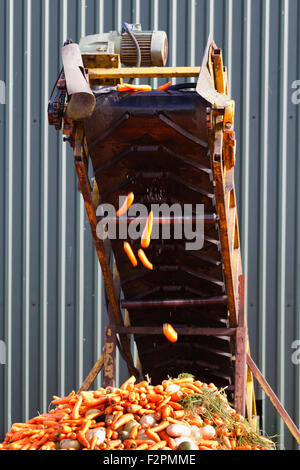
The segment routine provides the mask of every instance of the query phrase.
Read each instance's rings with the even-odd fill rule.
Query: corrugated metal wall
[[[0,173],[1,177],[0,222],[0,329],[1,351],[5,342],[6,364],[0,364],[0,433],[2,437],[14,421],[26,420],[38,412],[45,411],[53,394],[64,394],[78,387],[101,352],[103,341],[103,326],[106,320],[103,304],[103,287],[82,202],[77,190],[71,151],[47,122],[48,98],[60,68],[60,47],[68,36],[77,41],[84,35],[121,28],[123,21],[141,22],[143,29],[166,29],[169,39],[169,65],[200,65],[209,30],[219,47],[223,48],[225,63],[228,67],[231,93],[236,102],[235,124],[238,142],[236,176],[244,269],[248,278],[248,317],[252,355],[290,414],[299,426],[300,365],[292,363],[292,352],[298,358],[295,340],[300,339],[300,297],[298,291],[300,276],[300,252],[298,245],[300,230],[299,189],[300,106],[292,103],[293,82],[300,78],[300,3],[296,0],[21,0],[0,0],[0,69],[1,91],[5,87],[5,100],[0,98]],[[294,445],[290,435],[267,401],[263,400],[266,433],[281,435],[281,445],[290,450]],[[120,382],[126,377],[126,370],[120,359]],[[258,389],[258,398],[264,397]]]

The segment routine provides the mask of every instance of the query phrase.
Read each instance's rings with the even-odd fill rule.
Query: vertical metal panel
[[[61,66],[60,47],[69,36],[76,42],[81,36],[121,28],[122,22],[141,22],[143,29],[162,29],[167,31],[169,40],[168,65],[199,65],[209,31],[223,50],[231,94],[236,103],[235,126],[238,140],[236,174],[243,261],[248,281],[247,303],[251,353],[298,426],[300,421],[300,365],[292,363],[291,356],[300,340],[299,247],[300,226],[299,197],[300,107],[291,102],[292,82],[300,78],[300,4],[295,0],[79,0],[0,0],[0,78],[6,85],[5,105],[0,103],[0,160],[2,197],[0,201],[0,308],[0,340],[6,343],[6,365],[0,364],[0,433],[2,437],[13,421],[26,420],[35,413],[45,411],[53,394],[65,394],[77,387],[101,353],[106,319],[101,271],[95,255],[83,204],[78,191],[71,150],[62,140],[62,135],[49,128],[46,113],[49,96]],[[257,396],[263,400],[264,428],[268,434],[280,434],[281,447],[294,448],[292,438],[261,391],[257,389]],[[128,373],[122,359],[118,356],[118,384]],[[150,80],[154,87],[164,81]],[[101,386],[101,374],[94,385]]]

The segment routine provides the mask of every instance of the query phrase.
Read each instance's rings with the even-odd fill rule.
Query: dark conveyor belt
[[[104,94],[96,94],[97,102],[93,116],[85,121],[85,130],[89,152],[102,203],[109,203],[119,208],[119,196],[124,196],[133,191],[136,202],[145,204],[149,211],[151,204],[205,204],[205,215],[212,219],[217,215],[210,158],[207,139],[207,109],[210,105],[194,91],[175,91],[165,92],[156,91],[136,93],[119,93],[115,91]],[[163,323],[169,322],[175,327],[229,327],[222,259],[221,254],[218,222],[205,224],[204,245],[200,251],[185,250],[186,239],[153,240],[145,252],[155,267],[151,272],[140,263],[134,269],[123,249],[123,240],[112,240],[112,247],[120,277],[124,301],[136,301],[127,308],[132,326],[143,326],[162,327]],[[230,337],[179,335],[178,343],[171,343],[162,335],[136,335],[135,339],[143,372],[152,378],[153,383],[159,383],[168,375],[173,377],[182,372],[192,373],[200,380],[214,383],[219,387],[228,387],[228,393],[233,392],[234,382]],[[220,302],[209,305],[202,305],[192,300],[207,299],[221,297]],[[160,300],[168,301],[176,299],[190,300],[189,305],[177,306],[175,301],[160,306]],[[137,255],[141,240],[134,240],[131,245]],[[154,301],[153,305],[145,307],[140,305],[145,301]]]

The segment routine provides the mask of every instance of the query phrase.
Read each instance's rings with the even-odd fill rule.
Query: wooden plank
[[[214,68],[215,84],[217,91],[222,94],[225,94],[226,90],[226,85],[224,77],[224,72],[222,55],[222,51],[220,49],[216,49],[212,51],[212,59]]]
[[[247,364],[259,384],[270,400],[275,409],[280,416],[299,445],[300,445],[300,432],[299,430],[283,406],[273,390],[266,380],[263,376],[261,372],[249,354],[247,356]]]
[[[239,292],[238,315],[238,325],[236,337],[236,350],[235,354],[236,358],[235,363],[235,408],[237,412],[244,416],[245,416],[246,391],[247,373],[246,357],[247,355],[247,332],[246,323],[245,300],[245,275],[239,275]]]
[[[135,301],[136,300],[130,301],[122,301],[121,304],[122,308],[128,308],[126,309],[135,308],[133,309],[140,308],[144,308],[165,307],[169,308],[170,307],[184,307],[194,305],[204,306],[211,305],[220,305],[227,304],[227,296],[220,296],[218,297],[213,297],[205,299],[159,299],[161,300],[156,299],[145,301],[141,300]]]
[[[90,387],[96,378],[99,373],[102,369],[104,365],[104,354],[102,354],[98,360],[96,362],[86,378],[78,391],[78,393],[89,390]]]
[[[92,68],[88,69],[88,74],[90,79],[96,79],[135,78],[159,78],[182,77],[198,77],[200,71],[200,67],[131,67],[123,67],[121,68]]]
[[[217,212],[219,219],[220,233],[221,249],[224,266],[225,281],[228,300],[230,326],[235,327],[237,326],[237,308],[235,295],[234,284],[232,269],[232,264],[230,248],[230,242],[228,234],[228,217],[226,209],[225,194],[225,189],[223,176],[222,159],[222,150],[223,146],[222,135],[222,130],[220,129],[215,131],[211,137],[211,145],[213,173],[215,184],[215,192],[217,207]]]
[[[105,336],[104,357],[104,361],[103,384],[103,388],[110,387],[115,387],[115,378],[116,356],[116,339],[115,328],[111,325],[105,326]]]
[[[236,328],[209,328],[187,327],[174,327],[179,335],[192,335],[215,336],[233,336],[236,332]],[[116,333],[130,334],[139,335],[159,335],[163,334],[163,328],[161,327],[148,326],[132,327],[133,326],[124,327],[116,326]]]

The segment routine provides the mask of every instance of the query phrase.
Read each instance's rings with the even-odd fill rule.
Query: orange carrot
[[[129,377],[121,386],[120,389],[123,390],[127,390],[128,385],[130,384],[134,384],[136,380],[135,376],[133,376]]]
[[[167,443],[164,439],[163,441],[161,441],[149,447],[149,450],[157,450],[162,449],[166,447]]]
[[[131,263],[134,267],[136,267],[138,263],[136,258],[130,245],[128,242],[124,242],[123,246],[124,250],[128,257]]]
[[[231,449],[233,449],[233,451],[236,447],[236,439],[232,438],[233,439],[229,439],[231,445]]]
[[[162,85],[157,88],[158,91],[164,91],[169,90],[167,89],[171,86],[172,82],[170,81]]]
[[[156,433],[165,429],[169,426],[170,422],[166,420],[164,421],[163,421],[159,424],[155,426],[154,426],[151,428],[152,432],[156,432]]]
[[[236,450],[252,450],[252,446],[250,445],[244,445],[240,446],[236,446]]]
[[[121,411],[117,411],[113,418],[112,423],[113,425],[117,422],[119,418],[121,418],[122,415],[123,417],[123,412]]]
[[[116,215],[118,216],[116,217],[121,217],[122,215],[126,213],[132,204],[134,200],[134,196],[133,192],[132,192],[127,195],[125,200],[121,207],[118,210]]]
[[[142,443],[144,444],[140,444],[138,447],[137,446],[135,450],[145,450],[149,448],[149,444],[147,443]]]
[[[138,251],[138,255],[143,265],[147,268],[151,270],[153,270],[153,264],[150,262],[145,253],[142,249],[139,249]]]
[[[130,421],[134,420],[134,418],[133,414],[129,413],[128,413],[126,414],[125,414],[118,419],[118,421],[113,424],[112,425],[113,430],[116,430]]]
[[[146,430],[145,433],[148,437],[156,442],[159,442],[161,440],[158,434],[151,429],[150,428]]]
[[[136,440],[128,439],[124,441],[123,442],[125,449],[135,449],[137,446]]]
[[[231,445],[230,441],[228,437],[223,435],[223,439],[222,437],[224,443],[227,448],[231,449]]]
[[[148,394],[147,397],[148,401],[155,403],[160,402],[163,398],[163,396],[159,394]]]
[[[149,85],[145,84],[138,85],[130,84],[125,83],[127,84],[118,84],[117,87],[117,91],[119,92],[130,91],[134,91],[136,92],[141,91],[151,91],[152,89],[153,88]]]
[[[183,418],[185,415],[185,411],[183,410],[176,410],[178,411],[173,411],[173,415],[172,415],[173,417],[178,419],[179,418]]]
[[[162,419],[166,419],[170,416],[172,412],[172,407],[168,404],[164,404],[166,405],[162,406],[161,411],[161,417]]]
[[[173,400],[173,395],[178,401],[183,395],[181,391],[179,398],[178,395],[172,394],[171,399],[168,404],[174,409],[172,410],[182,410],[183,408],[183,406],[178,403],[174,401]],[[177,391],[176,393],[178,393]]]
[[[140,424],[137,424],[133,426],[131,430],[129,435],[129,439],[136,439],[137,436],[140,428]]]
[[[131,413],[135,413],[140,412],[138,411],[142,409],[142,405],[134,404],[129,404],[131,405],[127,406],[127,411]]]
[[[79,410],[82,403],[83,398],[82,395],[79,395],[78,399],[74,406],[71,414],[71,418],[74,419],[78,419],[79,417]]]
[[[167,443],[171,450],[173,450],[177,449],[176,441],[173,438],[169,437],[169,440],[168,438]]]
[[[157,411],[159,410],[171,400],[171,396],[170,395],[165,398],[164,399],[162,402],[160,402],[156,409]]]
[[[109,448],[113,449],[114,448],[119,446],[122,442],[119,438],[118,440],[110,440],[108,444],[109,444]]]
[[[178,338],[178,335],[174,328],[169,323],[165,323],[163,326],[163,332],[166,338],[171,342],[176,342]]]
[[[148,248],[150,244],[151,236],[153,225],[153,213],[154,212],[150,211],[145,227],[142,234],[141,241],[141,246],[144,248]]]

